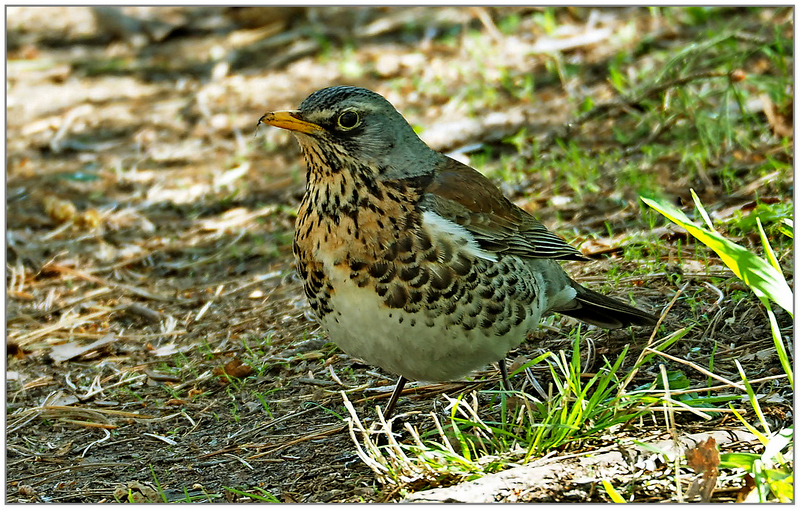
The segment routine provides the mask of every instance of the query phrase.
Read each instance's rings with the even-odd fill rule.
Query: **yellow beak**
[[[301,119],[299,111],[293,110],[286,110],[284,111],[276,111],[267,113],[260,118],[258,124],[263,123],[287,130],[294,131],[311,135],[324,131],[319,125]]]

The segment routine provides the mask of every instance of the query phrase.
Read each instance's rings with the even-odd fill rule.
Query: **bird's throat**
[[[417,206],[420,194],[419,188],[402,181],[381,181],[358,169],[349,169],[325,173],[317,173],[310,168],[306,191],[300,206],[295,227],[295,253],[298,259],[322,262],[322,257],[329,258],[328,263],[338,264],[350,260],[356,252],[376,256],[397,240],[401,232],[421,222],[421,214]]]

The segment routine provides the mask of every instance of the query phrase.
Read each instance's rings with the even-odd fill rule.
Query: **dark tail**
[[[634,325],[644,326],[656,324],[658,317],[628,305],[616,299],[604,295],[584,287],[573,281],[572,284],[577,293],[574,300],[568,309],[557,309],[556,311],[584,322],[604,328],[613,329]]]

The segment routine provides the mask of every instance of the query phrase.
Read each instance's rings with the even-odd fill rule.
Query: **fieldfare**
[[[426,146],[399,112],[383,96],[361,87],[335,86],[316,91],[303,101],[298,110],[269,112],[258,121],[294,132],[307,164],[307,183],[296,221],[293,252],[309,303],[329,336],[343,351],[400,376],[385,413],[389,418],[406,380],[449,381],[497,360],[506,379],[504,356],[535,328],[543,314],[555,311],[603,328],[655,324],[655,316],[586,288],[572,280],[560,266],[559,260],[587,260],[582,254],[508,199],[480,172]]]

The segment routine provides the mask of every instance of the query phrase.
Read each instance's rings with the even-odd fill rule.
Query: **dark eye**
[[[340,127],[344,129],[351,129],[357,126],[359,122],[359,116],[356,112],[352,111],[346,111],[340,115],[337,122]]]

